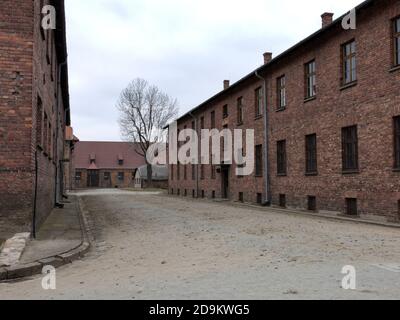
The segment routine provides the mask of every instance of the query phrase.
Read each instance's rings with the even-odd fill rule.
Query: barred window
[[[287,164],[286,145],[286,140],[282,140],[277,142],[277,171],[278,175],[286,175],[287,171]]]
[[[343,167],[343,171],[354,171],[358,170],[358,141],[357,126],[349,126],[351,127],[342,128],[342,149]]]
[[[241,96],[237,101],[237,123],[242,125],[244,117],[243,112],[243,99]]]
[[[400,64],[400,17],[399,17],[393,20],[393,50],[394,62],[394,66],[399,66]]]
[[[223,118],[227,118],[228,116],[228,105],[224,105],[223,108]]]
[[[400,169],[400,116],[396,116],[398,117],[394,117],[394,146],[395,162],[394,166],[396,169]]]
[[[317,138],[316,134],[311,134],[313,135],[307,135],[306,138],[306,173],[309,174],[313,174],[317,173]]]
[[[255,148],[255,175],[258,176],[262,176],[263,174],[263,154],[262,145],[257,145]]]

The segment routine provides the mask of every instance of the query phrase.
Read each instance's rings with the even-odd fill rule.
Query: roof
[[[198,110],[203,107],[226,94],[231,92],[246,81],[252,79],[258,79],[257,74],[263,73],[270,67],[274,65],[279,61],[288,56],[293,52],[298,49],[326,33],[332,30],[342,23],[342,19],[349,13],[346,13],[333,21],[332,23],[320,29],[316,32],[309,36],[274,58],[271,61],[256,69],[247,75],[231,85],[230,87],[218,93],[183,115],[176,120],[177,121],[189,116]],[[364,9],[378,0],[366,0],[356,7],[357,11]],[[167,126],[164,128],[168,128],[168,124]]]
[[[168,171],[168,167],[165,165],[160,166],[158,165],[153,165],[152,168],[152,179],[156,181],[159,181],[168,180],[169,176]],[[147,178],[147,164],[143,166],[139,167],[137,173],[136,172],[137,177],[139,174],[139,178],[146,180]]]
[[[51,4],[55,7],[57,16],[56,19],[57,23],[57,27],[54,32],[55,36],[55,43],[58,61],[62,65],[61,70],[61,79],[62,94],[63,104],[66,111],[66,125],[68,126],[71,124],[70,107],[69,86],[67,57],[68,57],[67,49],[66,32],[65,9],[64,0],[52,0]]]
[[[140,150],[140,149],[138,144],[127,142],[104,142],[84,141],[80,141],[75,144],[73,158],[75,168],[82,169],[136,169],[145,164],[145,159],[134,150]],[[123,164],[119,166],[119,160],[123,160]],[[92,159],[94,163],[90,161]]]

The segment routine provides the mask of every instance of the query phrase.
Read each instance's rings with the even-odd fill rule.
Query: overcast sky
[[[275,56],[312,33],[321,27],[321,14],[326,11],[334,12],[336,18],[359,4],[360,0],[196,0],[66,0],[70,87],[72,118],[75,134],[82,140],[121,141],[118,123],[118,113],[115,106],[120,92],[133,78],[144,78],[178,100],[181,114],[199,104],[222,89],[224,78],[235,82],[262,64],[264,52],[271,51]]]

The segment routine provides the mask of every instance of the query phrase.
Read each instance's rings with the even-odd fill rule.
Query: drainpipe
[[[197,157],[198,159],[196,167],[196,198],[199,198],[199,162],[201,149],[201,145],[199,139],[197,139],[198,141],[198,153]],[[192,118],[194,120],[195,126],[195,131],[198,135],[198,128],[197,119],[190,111],[189,114]]]
[[[56,151],[54,156],[56,165],[55,171],[55,188],[54,199],[55,207],[61,207],[63,206],[59,204],[57,200],[58,196],[58,190],[57,185],[59,184],[60,188],[60,192],[61,190],[61,183],[58,182],[58,175],[59,171],[58,169],[60,165],[61,167],[61,160],[59,160],[58,155],[58,147],[59,127],[58,129],[59,121],[59,108],[60,92],[61,78],[62,68],[67,65],[67,57],[58,67],[58,73],[57,94],[57,103],[56,122],[56,126],[55,149]],[[67,113],[64,113],[64,118],[66,114]]]
[[[32,230],[32,236],[35,240],[36,236],[36,223],[37,207],[37,203],[38,183],[38,155],[37,157],[38,152],[36,148],[35,155],[35,180],[34,199],[33,207]]]
[[[255,72],[256,77],[263,81],[263,85],[264,107],[264,138],[265,144],[264,151],[265,155],[264,160],[264,169],[265,175],[264,173],[265,189],[265,196],[264,205],[267,206],[271,205],[271,200],[270,179],[269,156],[269,116],[267,106],[267,84],[266,79],[260,76],[257,70]]]

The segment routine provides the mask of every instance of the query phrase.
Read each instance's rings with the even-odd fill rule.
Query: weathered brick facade
[[[193,110],[191,114],[197,119],[205,116],[206,128],[210,128],[210,112],[216,111],[216,128],[221,129],[224,124],[222,114],[224,105],[229,104],[228,125],[230,129],[241,128],[254,128],[256,132],[256,144],[265,144],[263,129],[268,127],[268,167],[264,166],[263,179],[252,176],[237,179],[232,173],[234,166],[230,167],[229,199],[238,200],[240,191],[245,201],[256,202],[258,193],[263,193],[263,200],[270,200],[273,205],[283,205],[306,210],[310,208],[309,197],[316,202],[316,210],[342,214],[346,213],[346,199],[357,199],[357,212],[360,217],[388,221],[399,221],[400,179],[399,170],[394,169],[394,150],[393,117],[400,115],[400,68],[394,65],[394,44],[393,33],[394,19],[400,17],[400,2],[392,0],[370,1],[363,2],[357,9],[357,26],[355,30],[343,30],[340,19],[330,24],[330,14],[323,15],[324,28],[269,62],[267,54],[265,65]],[[221,175],[217,173],[217,180],[210,179],[210,169],[207,165],[205,180],[200,179],[198,191],[196,181],[192,179],[190,165],[185,181],[181,164],[181,177],[177,180],[177,165],[170,175],[170,193],[192,196],[192,191],[202,197],[202,189],[209,198],[214,190],[216,198],[221,196]],[[342,127],[357,126],[358,144],[358,169],[348,173],[342,170]],[[357,80],[345,86],[342,82],[343,66],[343,45],[353,40],[356,45],[356,68]],[[265,80],[267,91],[267,121],[255,120],[254,89],[262,85],[263,81],[257,79],[258,74]],[[317,134],[317,173],[306,175],[305,138],[311,134]],[[316,96],[305,100],[305,64],[315,60],[316,70]],[[286,140],[287,174],[279,175],[277,168],[277,141]],[[285,76],[286,108],[278,108],[278,95],[277,88],[278,78]],[[244,125],[237,127],[236,101],[242,95],[244,99]],[[190,128],[192,119],[189,113],[178,120],[178,126],[181,131],[185,125]],[[269,186],[267,194],[265,185]]]
[[[60,66],[66,59],[65,21],[63,1],[46,1],[42,4],[53,4],[57,11],[57,29],[46,31],[40,27],[41,18],[41,1],[3,0],[0,4],[0,160],[0,232],[6,235],[16,231],[33,231],[33,220],[38,228],[61,196],[62,177],[60,164],[63,159],[63,145],[65,125],[69,122],[68,82],[67,65]]]

